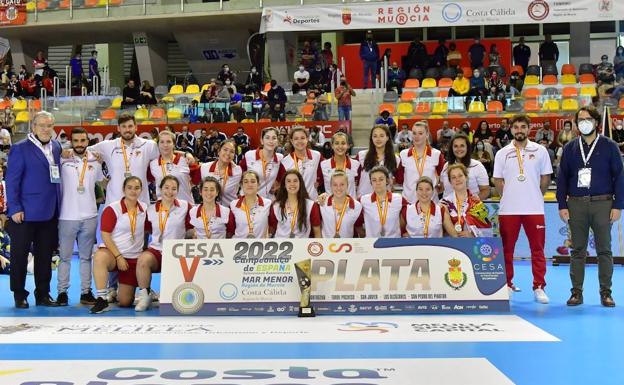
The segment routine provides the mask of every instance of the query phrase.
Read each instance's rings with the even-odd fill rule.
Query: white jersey
[[[170,175],[174,176],[179,180],[178,197],[181,199],[192,203],[194,200],[191,190],[192,187],[190,171],[190,167],[185,156],[181,154],[175,154],[172,162],[165,162],[164,164],[161,156],[151,161],[149,165],[149,172],[154,181],[156,188],[156,193],[157,199],[161,198],[160,184],[165,175]]]
[[[189,214],[191,224],[195,229],[197,239],[208,239],[206,228],[210,233],[210,239],[225,239],[228,232],[234,233],[234,224],[235,226],[233,214],[229,208],[216,203],[214,215],[210,216],[208,212],[205,217],[206,223],[204,223],[204,218],[202,218],[202,213],[203,203],[192,207]]]
[[[201,179],[211,176],[217,179],[221,186],[221,203],[227,206],[238,197],[239,188],[242,175],[242,171],[241,167],[233,163],[230,164],[227,168],[227,175],[221,175],[221,173],[218,169],[218,161],[201,164]]]
[[[134,233],[133,233],[130,219],[124,199],[114,202],[107,206],[102,213],[100,227],[102,232],[111,233],[112,239],[120,254],[127,259],[137,259],[143,250],[144,241],[145,227],[147,216],[145,203],[141,202],[137,202],[137,209]],[[99,247],[105,247],[104,244]]]
[[[408,203],[400,194],[387,192],[387,200],[382,200],[381,207],[381,216],[377,202],[377,195],[374,193],[365,195],[360,198],[360,202],[362,205],[362,213],[358,225],[363,220],[366,232],[366,237],[370,237],[401,238],[400,220],[401,212]],[[382,219],[384,212],[387,212],[383,226]],[[388,204],[388,208],[386,210],[386,204]]]
[[[322,176],[320,167],[320,163],[322,159],[321,155],[318,151],[307,149],[306,156],[304,159],[296,159],[296,156],[294,152],[284,157],[281,162],[280,171],[277,179],[281,181],[286,171],[293,169],[298,170],[302,176],[310,199],[315,200],[317,199],[318,195],[316,184],[322,182]]]
[[[325,205],[321,206],[320,209],[322,221],[322,234],[323,238],[332,238],[336,237],[336,225],[340,221],[340,228],[338,230],[338,234],[340,238],[353,238],[355,233],[354,229],[362,210],[362,204],[358,201],[349,196],[346,201],[347,205],[346,211],[342,214],[342,206],[340,211],[338,211],[334,204],[333,196],[329,196]],[[342,223],[340,220],[341,214],[342,216]]]
[[[368,194],[372,194],[373,190],[370,180],[369,169],[368,171],[364,169],[365,160],[368,150],[363,150],[358,152],[357,159],[360,164],[360,170],[359,175],[360,177],[357,190],[357,196],[358,200],[361,196]],[[397,167],[399,166],[400,162],[399,156],[395,155],[396,163]],[[384,167],[384,161],[383,159],[376,164]],[[392,191],[392,186],[389,186],[387,190]]]
[[[468,170],[467,186],[470,191],[478,194],[480,190],[479,186],[489,186],[489,177],[485,168],[481,162],[471,158]],[[441,180],[444,187],[444,196],[454,190],[453,189],[448,177],[447,170],[450,163],[446,162],[441,173]]]
[[[139,200],[143,202],[149,202],[149,193],[147,177],[147,172],[150,162],[159,157],[159,150],[157,144],[152,140],[147,140],[136,136],[129,147],[124,145],[126,156],[124,157],[122,150],[121,138],[102,141],[91,147],[89,149],[101,155],[103,161],[106,163],[110,180],[107,186],[106,195],[106,205],[123,198],[123,183],[126,177],[126,164],[128,165],[128,169],[131,175],[141,178],[142,184],[142,190]]]
[[[265,198],[258,196],[257,203],[253,207],[249,208],[249,220],[243,206],[246,197],[242,196],[239,199],[235,200],[230,203],[230,209],[234,215],[235,223],[235,229],[233,238],[246,238],[250,236],[250,230],[251,228],[253,238],[268,238],[268,225],[269,213],[271,209],[271,201]]]
[[[185,238],[186,230],[191,229],[189,214],[192,205],[187,201],[175,199],[173,206],[169,210],[168,215],[164,212],[159,213],[162,203],[161,199],[147,209],[147,218],[148,222],[151,227],[151,239],[149,247],[159,251],[162,251],[162,241],[169,239],[176,239],[180,240]],[[161,225],[165,228],[161,232]]]
[[[493,177],[504,179],[504,185],[498,215],[535,215],[544,214],[544,201],[540,186],[541,176],[552,174],[553,170],[547,150],[543,146],[528,140],[526,147],[520,150],[524,172],[524,181],[519,181],[520,169],[515,145],[515,140],[497,152],[495,159]]]
[[[360,163],[356,160],[352,159],[347,156],[344,166],[344,170],[348,178],[348,194],[351,196],[355,196],[356,192],[356,187],[359,182]],[[332,156],[332,158],[324,160],[320,163],[321,170],[322,172],[325,190],[326,193],[331,193],[331,177],[335,170],[337,165],[335,160]]]
[[[306,202],[306,222],[301,230],[299,226],[298,218],[293,218],[294,212],[287,212],[286,215],[282,215],[282,211],[278,203],[273,204],[269,216],[269,223],[270,227],[275,227],[276,230],[273,238],[289,238],[292,230],[295,238],[308,238],[312,237],[312,227],[321,226],[321,222],[320,211],[317,203],[308,199]]]
[[[84,220],[97,217],[98,213],[95,192],[95,185],[97,181],[101,181],[103,177],[101,165],[91,153],[86,152],[86,165],[83,158],[74,155],[69,159],[61,158],[61,166],[62,196],[59,220]],[[80,187],[80,179],[82,175],[82,187]]]
[[[406,231],[411,238],[425,238],[424,232],[427,216],[427,214],[420,209],[420,204],[417,200],[416,204],[410,204],[406,207],[404,216],[406,224]],[[435,202],[431,201],[430,203],[428,231],[427,238],[438,238],[443,237],[443,228],[445,209],[444,207],[436,204]]]
[[[260,176],[260,184],[258,194],[263,197],[274,201],[274,194],[271,193],[271,189],[277,179],[278,173],[280,168],[280,164],[284,156],[283,154],[274,153],[274,157],[267,161],[263,161],[262,156],[262,149],[259,149],[246,152],[243,158],[239,164],[243,172],[250,170],[254,171]]]
[[[416,192],[416,184],[420,177],[425,176],[430,177],[434,184],[437,185],[439,176],[445,163],[444,157],[440,151],[428,145],[425,148],[424,165],[422,158],[417,158],[423,154],[414,154],[414,147],[400,151],[400,165],[397,174],[397,178],[403,185],[402,195],[408,202],[413,203],[417,201]],[[436,196],[433,200],[437,200]]]

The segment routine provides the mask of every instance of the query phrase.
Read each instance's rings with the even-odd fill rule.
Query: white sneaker
[[[535,301],[542,304],[547,304],[549,303],[549,299],[545,292],[542,288],[538,288],[534,290]]]
[[[150,295],[147,290],[148,289],[140,289],[138,295],[138,299],[137,303],[135,307],[135,311],[145,311],[149,309],[151,307],[152,299]]]
[[[109,304],[117,302],[117,290],[114,288],[109,288],[108,291],[106,298],[106,299]]]

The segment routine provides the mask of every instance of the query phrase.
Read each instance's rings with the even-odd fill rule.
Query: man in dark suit
[[[61,195],[59,166],[60,162],[61,146],[56,140],[52,140],[54,133],[54,117],[50,113],[43,111],[36,114],[32,122],[32,131],[26,139],[12,146],[8,156],[8,166],[6,176],[7,197],[9,221],[8,230],[11,240],[11,266],[10,285],[13,292],[16,308],[24,309],[29,307],[27,299],[29,292],[25,289],[28,255],[31,250],[34,258],[35,294],[36,306],[58,306],[50,296],[51,264],[52,254],[58,244],[58,219]]]

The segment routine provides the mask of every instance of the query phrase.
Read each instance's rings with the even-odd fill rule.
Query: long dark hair
[[[456,163],[457,159],[453,151],[453,145],[456,140],[464,140],[467,147],[467,151],[465,156],[461,159],[460,163],[464,165],[467,169],[470,166],[472,150],[472,146],[467,135],[462,132],[457,132],[452,138],[449,144],[448,153],[448,162],[449,166]]]
[[[383,130],[388,138],[384,150],[384,167],[391,173],[395,173],[397,166],[394,150],[393,141],[391,134],[387,125],[376,125],[370,130],[368,151],[364,160],[364,171],[369,172],[373,167],[377,166],[377,154],[375,146],[372,139],[374,130],[379,129]]]
[[[310,142],[308,134],[305,128],[303,127],[296,127],[292,128],[288,136],[289,142],[288,140],[287,150],[288,154],[295,152],[295,149],[293,144],[292,143],[293,138],[295,133],[299,132],[303,132],[305,135],[308,141],[307,146],[308,150],[310,147]]]
[[[273,203],[273,205],[279,204],[282,220],[286,220],[286,209],[285,207],[288,200],[288,193],[286,187],[286,177],[289,175],[296,175],[299,181],[299,190],[297,193],[298,215],[297,219],[298,223],[298,227],[301,232],[307,229],[307,218],[306,201],[310,199],[302,176],[297,170],[292,169],[287,171],[281,181],[279,189],[276,194],[276,199]]]

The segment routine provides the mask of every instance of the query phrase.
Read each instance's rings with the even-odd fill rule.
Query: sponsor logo
[[[288,15],[283,18],[283,22],[292,25],[303,25],[320,24],[320,18],[315,16],[301,17],[295,17]]]
[[[232,300],[236,298],[238,294],[238,287],[231,283],[225,283],[220,287],[219,292],[220,297],[225,300],[228,301]]]
[[[14,6],[9,6],[11,7],[7,8],[5,13],[6,15],[6,19],[10,21],[13,21],[17,19],[19,14],[19,13],[16,7]]]
[[[335,243],[331,243],[328,248],[330,252],[334,253],[338,253],[342,251],[344,247],[345,251],[343,252],[347,253],[351,252],[353,248],[352,248],[351,244],[347,243],[344,243],[339,245]]]
[[[444,278],[447,285],[455,290],[459,290],[466,285],[467,281],[467,274],[462,271],[461,265],[461,261],[455,258],[448,261],[449,267],[449,271],[445,274]]]
[[[528,14],[533,20],[540,21],[546,19],[549,14],[549,7],[548,3],[544,0],[534,0],[529,4],[528,9]]]
[[[460,20],[462,16],[463,11],[460,5],[456,3],[449,3],[444,6],[442,10],[442,16],[444,20],[450,23],[454,23]]]
[[[351,9],[347,8],[343,8],[345,9],[342,9],[342,21],[344,25],[348,25],[350,24],[352,20],[352,16]]]
[[[500,251],[497,247],[489,243],[487,239],[482,238],[477,241],[473,247],[473,252],[475,256],[484,262],[490,262],[497,258]]]
[[[343,324],[340,324],[338,330],[343,331],[372,332],[377,332],[381,334],[386,333],[390,331],[390,329],[396,329],[400,326],[398,324],[389,322],[348,322]]]
[[[265,22],[265,23],[269,24],[272,23],[273,19],[273,14],[271,9],[264,8],[265,13],[262,17]]]
[[[0,335],[5,335],[12,334],[25,331],[32,331],[37,330],[42,328],[43,326],[25,323],[21,323],[23,324],[4,326],[5,325],[0,325]]]
[[[598,8],[600,12],[610,12],[613,8],[613,4],[612,0],[600,0],[598,4]]]
[[[491,323],[468,323],[459,322],[455,323],[416,323],[412,324],[413,330],[419,333],[442,332],[505,332],[501,328]]]
[[[310,244],[309,242],[307,249],[309,254],[313,257],[317,257],[323,254],[324,249],[322,244],[318,242],[311,242]]]

